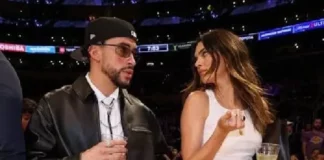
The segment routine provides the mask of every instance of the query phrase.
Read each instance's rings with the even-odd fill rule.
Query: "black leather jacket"
[[[98,103],[94,93],[90,87],[84,76],[80,76],[72,85],[62,87],[62,88],[48,93],[41,99],[37,111],[33,114],[26,132],[26,139],[28,154],[28,159],[36,160],[41,159],[47,160],[51,159],[60,160],[80,160],[80,153],[92,147],[101,141]],[[120,90],[119,100],[121,109],[122,125],[124,130],[124,134],[128,137],[128,142],[127,146],[128,150],[128,160],[154,160],[156,155],[168,152],[167,144],[153,112],[148,108],[139,100],[131,95],[125,90]]]

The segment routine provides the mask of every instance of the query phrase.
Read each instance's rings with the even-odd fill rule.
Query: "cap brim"
[[[81,52],[83,52],[83,47],[81,47],[75,50],[70,54],[71,58],[75,59],[75,60],[84,62],[88,62],[88,57],[84,56],[85,55]]]

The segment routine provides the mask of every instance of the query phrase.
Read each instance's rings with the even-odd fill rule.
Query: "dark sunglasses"
[[[115,47],[115,53],[120,56],[124,58],[128,58],[132,56],[130,55],[133,55],[135,59],[138,59],[137,50],[137,48],[133,49],[132,50],[129,46],[121,44],[101,44],[99,45],[106,46],[110,46]]]

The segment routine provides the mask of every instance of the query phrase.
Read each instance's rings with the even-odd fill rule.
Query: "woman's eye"
[[[202,55],[204,58],[207,54],[206,50],[204,53],[203,51],[201,55]]]

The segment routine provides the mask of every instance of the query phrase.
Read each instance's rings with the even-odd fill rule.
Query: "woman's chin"
[[[206,78],[207,79],[202,79],[201,83],[204,84],[209,84],[214,82],[210,79]]]
[[[202,80],[201,79],[201,84],[206,84],[207,82],[208,81]]]
[[[202,81],[201,84],[206,85],[212,85],[215,84],[211,81]]]

